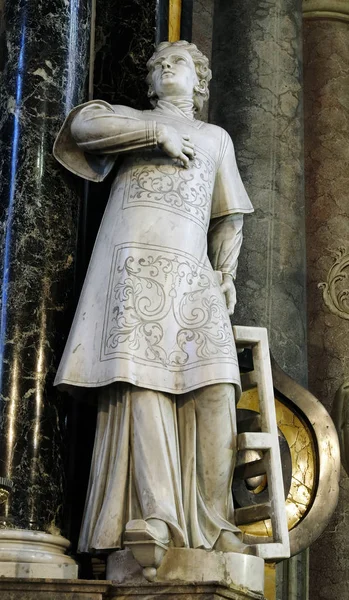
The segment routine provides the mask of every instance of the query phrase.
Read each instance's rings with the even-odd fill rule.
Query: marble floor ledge
[[[244,590],[229,588],[212,583],[185,585],[172,582],[168,584],[158,583],[148,584],[143,586],[121,585],[116,585],[111,581],[106,581],[35,579],[0,578],[0,600],[60,600],[149,600],[149,598],[160,600],[218,600],[264,600],[262,595],[248,592]]]

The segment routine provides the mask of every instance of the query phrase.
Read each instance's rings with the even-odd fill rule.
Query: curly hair
[[[207,101],[209,97],[209,82],[212,77],[212,73],[209,67],[209,62],[207,57],[198,49],[196,45],[183,40],[172,42],[163,42],[158,45],[154,53],[147,63],[148,74],[146,80],[149,87],[148,90],[148,96],[153,107],[155,107],[158,99],[154,91],[151,86],[151,77],[153,69],[153,66],[159,52],[169,47],[179,47],[187,51],[191,56],[194,63],[196,72],[199,82],[194,88],[194,107],[196,111],[200,111],[205,101]]]

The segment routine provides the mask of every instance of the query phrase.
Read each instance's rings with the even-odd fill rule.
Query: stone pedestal
[[[264,560],[258,557],[235,553],[209,552],[202,550],[169,548],[160,566],[157,571],[156,578],[151,585],[142,575],[142,568],[133,557],[130,550],[116,551],[109,556],[107,566],[107,578],[120,585],[129,585],[142,587],[146,590],[150,586],[179,584],[183,587],[204,584],[210,585],[214,584],[227,588],[254,594],[258,597],[262,597],[264,586]]]
[[[0,579],[0,600],[59,600],[149,600],[149,598],[160,600],[264,600],[263,595],[247,592],[242,589],[232,587],[228,588],[214,583],[204,583],[185,585],[180,583],[154,584],[143,587],[128,585],[116,585],[110,582],[102,581],[97,582],[85,581],[30,580],[18,580]]]
[[[65,554],[71,543],[61,536],[56,536],[36,531],[14,530],[0,530],[0,572],[2,577],[27,578],[43,578],[72,579],[77,578],[78,572],[78,567],[75,561],[70,557]]]
[[[105,597],[111,600],[149,600],[149,598],[160,600],[249,600],[264,600],[263,594],[256,594],[240,588],[230,587],[229,588],[212,583],[194,584],[183,585],[179,583],[173,583],[171,584],[153,584],[148,587],[122,586],[116,588],[112,587],[109,592],[109,596]]]
[[[110,598],[109,593],[112,587],[110,582],[100,581],[102,582],[86,581],[45,579],[12,579],[0,578],[0,594],[1,600],[101,600],[105,600]]]

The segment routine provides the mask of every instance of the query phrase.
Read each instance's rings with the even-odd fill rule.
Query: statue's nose
[[[164,59],[162,62],[162,68],[165,69],[167,68],[171,68],[171,63],[168,59]]]

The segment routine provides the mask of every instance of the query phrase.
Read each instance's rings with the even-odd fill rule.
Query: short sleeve
[[[252,213],[254,210],[241,179],[236,162],[234,147],[231,139],[227,132],[222,129],[220,152],[218,162],[218,167],[216,175],[212,203],[211,214],[211,218],[215,218],[236,213]]]

